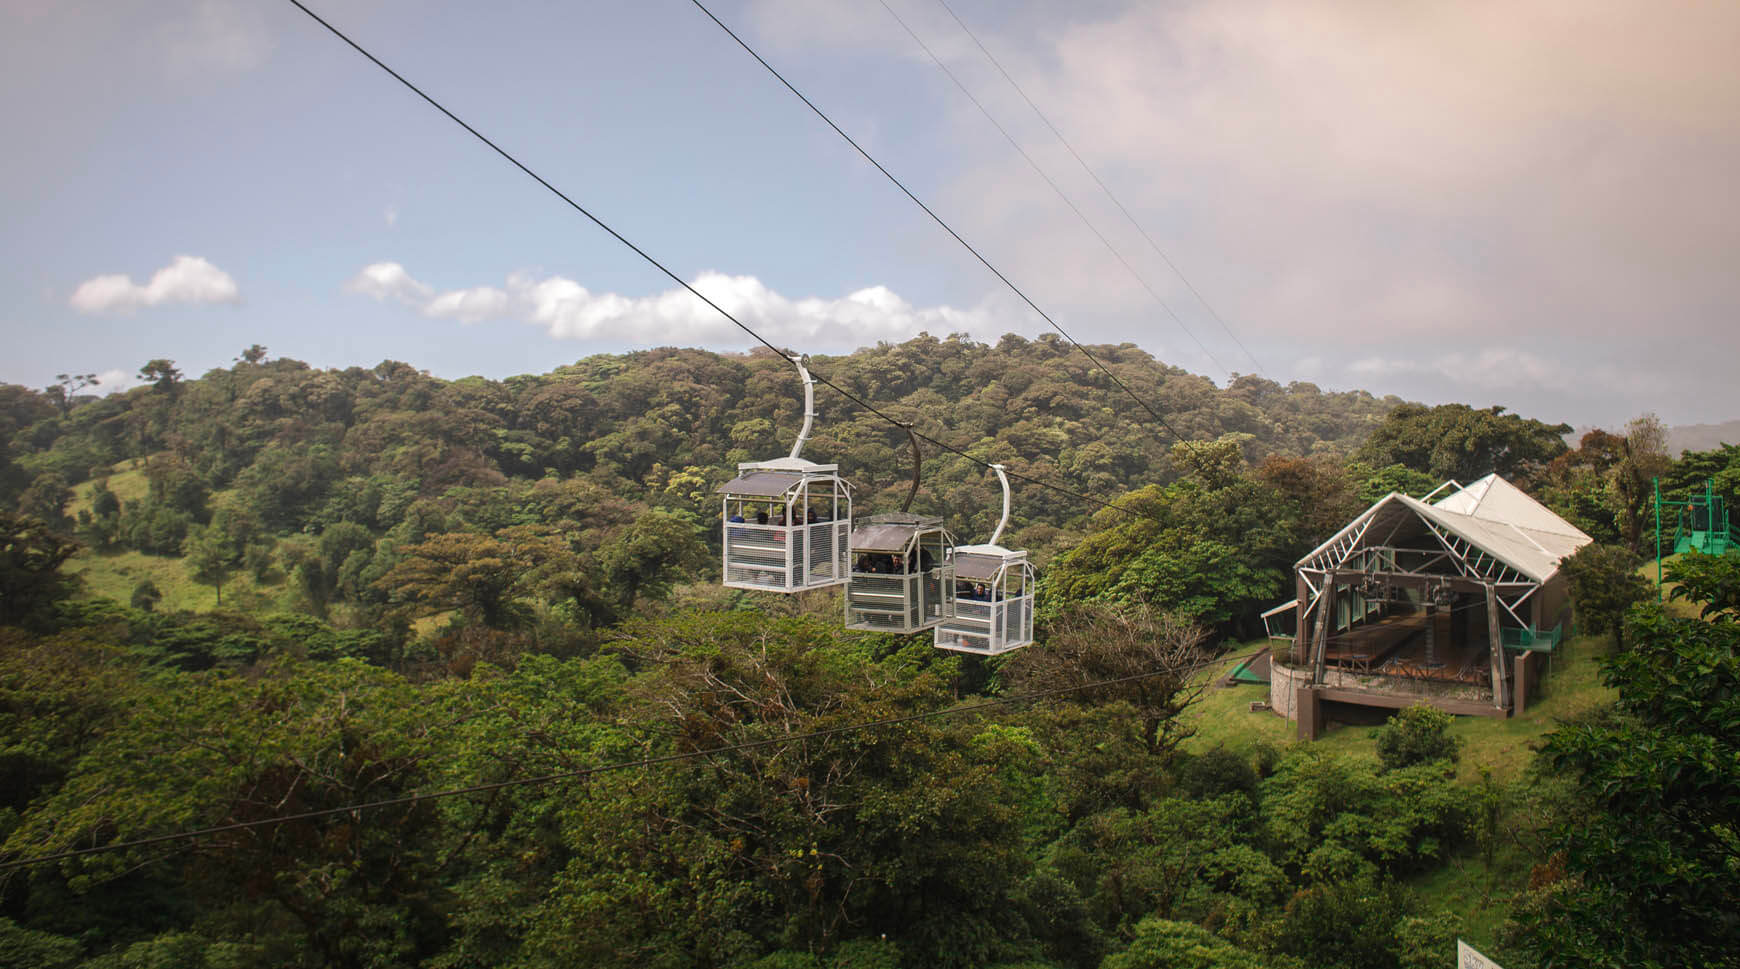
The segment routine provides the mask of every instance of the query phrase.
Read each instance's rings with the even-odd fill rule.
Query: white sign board
[[[1457,939],[1457,969],[1503,969],[1499,965],[1476,950],[1460,939]]]

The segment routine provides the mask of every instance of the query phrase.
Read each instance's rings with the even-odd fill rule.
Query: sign
[[[1499,965],[1470,946],[1459,938],[1457,942],[1457,969],[1503,969]]]

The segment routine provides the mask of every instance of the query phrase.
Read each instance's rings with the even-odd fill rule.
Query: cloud
[[[642,298],[596,292],[567,277],[512,273],[503,287],[484,286],[438,292],[411,276],[400,263],[383,261],[366,267],[345,284],[349,291],[410,306],[426,317],[473,324],[492,319],[513,319],[538,326],[557,339],[739,346],[752,339],[689,291],[675,288]],[[755,277],[710,271],[699,274],[691,285],[718,306],[771,341],[816,349],[850,348],[879,341],[904,339],[923,331],[994,336],[1002,331],[988,308],[915,307],[885,286],[870,286],[837,298],[791,299],[772,290]]]
[[[430,288],[412,278],[402,265],[396,262],[378,262],[365,267],[345,284],[346,290],[369,296],[377,300],[390,300],[414,306],[421,306],[429,301],[434,294]]]
[[[70,297],[69,304],[75,309],[85,313],[130,312],[139,308],[169,303],[239,303],[239,290],[233,278],[210,262],[200,257],[182,255],[176,257],[169,265],[155,272],[145,285],[136,285],[128,274],[112,274],[96,276],[81,283]]]
[[[106,395],[124,391],[141,384],[136,371],[129,371],[116,368],[103,371],[98,374],[98,392]]]
[[[1509,390],[1518,406],[1578,405],[1605,422],[1648,408],[1720,420],[1740,401],[1722,368],[1732,356],[1740,283],[1730,264],[1740,244],[1740,195],[1730,187],[1740,159],[1740,84],[1716,81],[1709,66],[1726,62],[1740,33],[1740,5],[1606,0],[1375,4],[1352,0],[1100,0],[1082,5],[1007,3],[991,14],[962,13],[989,48],[1277,380],[1309,375],[1300,359],[1410,361],[1444,348],[1440,337],[1454,333],[1464,369],[1377,373],[1402,394],[1423,394],[1416,376],[1450,398],[1494,382],[1480,348],[1505,346],[1551,363],[1542,381],[1519,380]],[[954,117],[934,125],[952,143],[930,147],[930,157],[971,159],[966,167],[937,166],[938,188],[920,194],[1060,318],[1089,314],[1116,321],[1100,328],[1191,366],[1188,341],[965,99],[933,72],[929,84]],[[918,13],[914,26],[1229,367],[1244,355],[976,50],[959,46],[952,22]],[[837,57],[876,43],[885,57],[911,58],[911,45],[873,3],[845,23],[794,0],[752,0],[755,27],[791,59]],[[1634,393],[1645,370],[1652,397],[1582,394],[1577,375],[1620,374],[1619,393]],[[1704,348],[1705,352],[1659,353],[1641,343]],[[890,154],[890,168],[907,177],[912,165]],[[1160,338],[1177,340],[1186,353],[1164,353]],[[1512,374],[1538,371],[1514,358]]]

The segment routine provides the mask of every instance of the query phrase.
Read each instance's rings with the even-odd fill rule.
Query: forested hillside
[[[1186,438],[1178,441],[1067,345],[1007,337],[995,346],[928,338],[812,361],[815,371],[931,437],[1019,474],[1009,545],[1032,547],[1041,561],[1038,644],[994,661],[935,651],[927,638],[843,632],[837,590],[787,597],[718,588],[718,486],[744,461],[785,455],[801,420],[801,389],[787,360],[671,349],[585,359],[542,376],[441,381],[400,363],[325,372],[250,347],[232,367],[189,379],[166,359],[145,364],[146,386],[104,398],[81,393],[77,376],[48,391],[0,389],[0,965],[47,967],[490,966],[756,967],[1417,967],[1448,965],[1458,933],[1491,946],[1506,966],[1721,965],[1738,943],[1730,822],[1739,799],[1731,738],[1738,575],[1728,559],[1686,558],[1669,575],[1706,617],[1661,611],[1636,575],[1656,477],[1669,494],[1740,490],[1740,447],[1670,458],[1654,419],[1564,445],[1565,428],[1464,404],[1432,407],[1242,377],[1223,390],[1123,345],[1093,351]],[[1331,746],[1227,742],[1192,712],[1265,608],[1291,595],[1291,563],[1376,498],[1497,471],[1519,483],[1600,540],[1568,566],[1583,632],[1546,691],[1582,689],[1602,653],[1608,692],[1588,695],[1543,750],[1459,769],[1461,729],[1423,707]],[[840,462],[862,513],[898,508],[911,475],[905,433],[822,388],[809,457]],[[927,448],[916,509],[943,515],[964,541],[984,540],[1001,504],[994,480],[973,461]],[[121,843],[207,827],[200,837]]]

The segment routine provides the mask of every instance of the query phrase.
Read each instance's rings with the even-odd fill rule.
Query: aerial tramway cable
[[[878,0],[882,7],[1004,138],[1029,166],[1052,190],[1065,205],[1099,241],[1123,268],[1218,370],[1230,378],[1231,372],[1187,325],[1179,315],[1057,183],[1020,144],[960,79],[886,0]]]
[[[972,255],[1021,300],[1086,357],[1181,444],[1200,457],[1194,446],[1155,409],[1064,329],[946,221],[910,190],[906,185],[875,158],[716,15],[700,0],[690,1],[845,141]],[[299,0],[289,0],[300,6]]]
[[[789,359],[788,353],[770,342],[644,250],[436,100],[299,0],[287,0],[294,6],[558,198],[769,350]],[[1141,517],[1140,513],[1111,502],[1085,495],[1043,480],[1011,472],[1014,477],[1081,501]],[[893,425],[906,429],[901,421],[821,375],[815,375],[815,379],[834,390],[856,405]],[[943,441],[912,432],[926,442],[988,469],[991,464]],[[1075,345],[1115,382],[1142,403],[1122,382],[1087,351]],[[1178,440],[1194,453],[1196,449],[1175,430],[1166,425]]]
[[[1246,356],[1261,375],[1267,376],[1261,364],[1217,310],[1173,261],[1098,174],[1082,157],[1052,121],[1038,106],[971,29],[945,0],[936,0],[987,59],[996,69],[1088,175],[1179,279]]]

